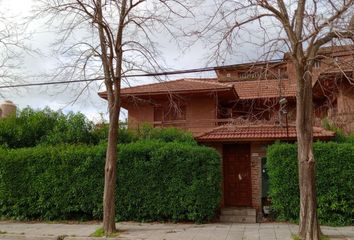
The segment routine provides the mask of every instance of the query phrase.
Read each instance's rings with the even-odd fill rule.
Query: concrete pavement
[[[121,232],[117,239],[124,240],[256,240],[286,240],[291,239],[292,234],[296,234],[298,226],[293,224],[283,223],[240,224],[223,224],[219,223],[209,224],[174,224],[168,223],[164,224],[158,223],[140,223],[124,222],[116,225]],[[87,237],[102,225],[98,223],[68,224],[34,223],[0,222],[0,240],[86,240],[105,239],[103,238],[93,238]],[[322,231],[332,239],[340,240],[354,240],[354,227],[322,227]]]

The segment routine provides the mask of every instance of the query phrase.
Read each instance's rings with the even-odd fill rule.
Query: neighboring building
[[[16,113],[16,109],[17,109],[16,105],[12,102],[8,100],[4,101],[4,102],[0,104],[0,118],[4,118],[11,115]]]
[[[296,115],[296,82],[294,65],[285,54],[284,59],[277,61],[250,63],[216,68],[217,78],[203,79],[184,79],[121,89],[122,107],[128,110],[128,127],[135,130],[145,123],[149,123],[155,127],[176,127],[191,131],[198,142],[215,148],[222,155],[223,179],[222,219],[232,221],[251,221],[256,218],[250,209],[255,209],[259,217],[262,213],[262,179],[262,161],[265,157],[267,146],[277,140],[296,141],[295,119]],[[321,120],[326,118],[348,131],[354,131],[354,88],[353,84],[354,58],[354,46],[344,46],[341,47],[322,48],[316,60],[313,82],[314,122],[314,139],[328,140],[334,137],[334,132],[326,130],[321,127]],[[229,210],[230,207],[247,208],[247,211]],[[106,92],[101,92],[100,96],[106,99]]]

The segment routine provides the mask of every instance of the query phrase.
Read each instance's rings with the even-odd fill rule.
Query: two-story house
[[[275,61],[240,64],[232,66],[215,68],[217,78],[197,79],[181,79],[126,88],[122,89],[121,95],[122,101],[122,107],[128,111],[128,127],[135,130],[145,123],[149,123],[155,127],[175,127],[184,129],[192,132],[198,142],[213,147],[219,151],[222,157],[223,179],[223,195],[221,208],[238,208],[255,209],[254,213],[261,214],[262,200],[262,160],[266,154],[266,146],[277,140],[296,141],[295,119],[296,115],[296,89],[295,70],[292,61],[285,55],[283,59]],[[353,83],[354,59],[354,46],[322,48],[316,60],[313,80],[314,126],[314,140],[328,140],[334,137],[334,132],[326,130],[321,127],[321,120],[327,118],[333,121],[348,132],[354,130],[354,87]],[[225,220],[244,221],[253,221],[247,216],[222,216]],[[106,99],[106,93],[102,92],[100,96]],[[248,214],[253,215],[252,211]]]

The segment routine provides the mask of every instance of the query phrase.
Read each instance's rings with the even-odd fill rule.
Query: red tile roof
[[[296,85],[291,83],[287,80],[282,80],[279,85],[279,80],[258,80],[256,81],[244,81],[234,82],[234,86],[238,95],[240,99],[247,99],[266,98],[270,98],[282,96],[283,97],[296,97]]]
[[[180,92],[197,91],[201,91],[208,90],[206,91],[231,90],[232,88],[232,84],[222,83],[218,82],[216,79],[211,78],[207,79],[182,79],[171,81],[165,81],[165,82],[149,84],[122,89],[122,95],[127,95],[154,94],[170,92]]]
[[[280,97],[279,84],[279,80],[264,80],[252,81],[226,82],[218,82],[217,78],[195,79],[190,79],[183,79],[143,85],[132,87],[122,89],[121,93],[123,96],[132,95],[151,95],[171,93],[211,91],[235,91],[240,99],[248,99]],[[281,95],[285,97],[296,97],[296,85],[290,84],[288,80],[283,80],[281,83]],[[99,96],[106,98],[106,92],[99,93]]]
[[[197,138],[198,141],[224,141],[247,140],[282,140],[280,139],[289,140],[295,140],[297,136],[295,126],[288,126],[288,128],[275,125],[248,125],[250,126],[242,125],[243,126],[238,125],[228,124],[216,128],[210,131],[200,135]],[[329,139],[334,137],[336,133],[324,129],[319,127],[313,127],[314,135],[314,139]]]

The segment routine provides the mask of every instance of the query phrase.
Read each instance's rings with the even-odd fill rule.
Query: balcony
[[[244,118],[241,117],[237,118],[214,119],[192,120],[186,120],[164,121],[157,121],[153,122],[153,126],[159,128],[165,128],[172,127],[181,129],[192,132],[194,136],[205,132],[211,130],[216,127],[229,124],[234,125],[245,126],[243,127],[258,125],[269,125],[282,126],[286,127],[286,123],[284,120],[281,124],[278,119],[264,120],[251,120]]]
[[[332,112],[328,117],[328,118],[332,124],[333,123],[336,127],[343,129],[346,133],[349,133],[354,132],[354,112],[350,112],[342,113]]]

